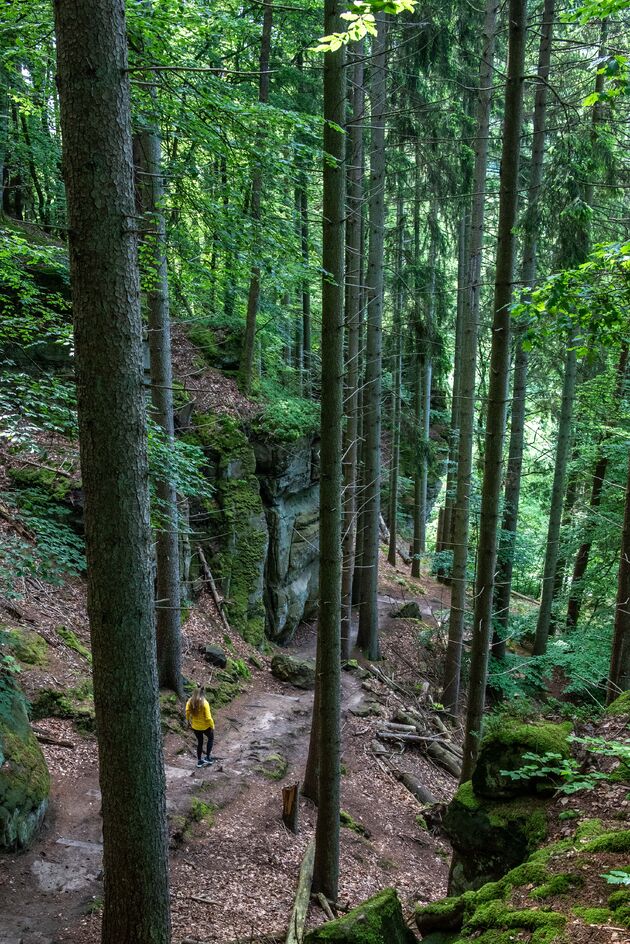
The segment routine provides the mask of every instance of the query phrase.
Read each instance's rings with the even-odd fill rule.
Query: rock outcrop
[[[267,635],[273,642],[286,643],[290,641],[300,621],[315,611],[318,595],[319,542],[319,441],[305,437],[291,443],[253,439],[256,468],[269,536],[268,553],[265,569],[265,586],[264,597]]]
[[[547,836],[547,797],[558,786],[552,777],[535,772],[529,774],[524,770],[529,752],[541,757],[550,753],[560,759],[568,757],[570,752],[568,737],[571,731],[571,724],[527,724],[506,719],[494,726],[482,742],[477,763],[471,780],[461,786],[446,811],[443,826],[453,846],[449,891],[456,894],[479,888],[485,883],[498,880],[510,870],[524,861]],[[519,770],[519,778],[511,778],[507,772]]]
[[[23,698],[20,693],[5,686],[0,693],[0,850],[13,850],[26,848],[39,827],[47,810],[50,787],[49,773],[40,747],[30,727]]]
[[[274,676],[280,680],[287,682],[301,689],[308,690],[314,689],[315,685],[315,665],[314,661],[308,660],[302,660],[286,654],[279,653],[274,655],[271,661],[271,671]]]
[[[319,944],[325,942],[337,942],[337,944],[413,944],[416,940],[415,936],[405,924],[401,905],[395,890],[390,888],[382,891],[357,907],[341,918],[331,921],[308,933],[304,940],[305,944]]]

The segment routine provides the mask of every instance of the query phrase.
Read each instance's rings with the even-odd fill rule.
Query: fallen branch
[[[308,845],[301,864],[295,900],[289,923],[285,944],[301,944],[309,905],[314,866],[315,850],[315,840],[311,839]]]
[[[41,730],[36,728],[33,725],[32,729],[38,741],[45,744],[72,749],[76,749],[76,743],[66,739],[56,738]]]
[[[435,742],[441,740],[440,736],[425,736],[397,731],[378,730],[376,735],[382,740],[387,740],[400,741],[408,743],[425,745],[428,742]]]
[[[460,778],[462,766],[453,754],[444,748],[442,744],[434,742],[428,745],[427,752],[428,756],[448,772],[458,779]]]
[[[212,573],[206,559],[202,548],[198,545],[197,550],[203,573],[204,573],[204,578],[209,585],[210,591],[218,613],[224,627],[228,633],[231,633],[231,628],[221,604],[221,600],[218,594]]]

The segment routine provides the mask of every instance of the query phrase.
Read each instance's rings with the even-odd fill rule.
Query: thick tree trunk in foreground
[[[384,195],[385,185],[385,114],[387,107],[387,41],[388,17],[380,15],[377,19],[378,35],[373,42],[371,97],[371,126],[372,130],[369,219],[369,247],[367,281],[367,332],[364,404],[364,523],[360,611],[359,618],[359,643],[370,659],[376,660],[380,657],[377,602],[379,549],[381,404],[383,282],[383,264],[385,209]]]
[[[324,121],[323,210],[322,353],[320,520],[320,594],[317,647],[318,651],[318,672],[316,683],[319,689],[319,788],[313,890],[336,902],[338,895],[340,807],[340,761],[341,745],[340,712],[341,685],[340,642],[341,603],[342,457],[344,304],[345,135],[338,129],[344,125],[345,99],[344,47],[336,52],[326,54],[324,61]],[[325,0],[325,35],[340,30],[338,0]]]
[[[150,286],[147,294],[152,412],[153,418],[162,431],[165,442],[171,450],[174,442],[173,396],[168,278],[167,273],[165,220],[163,211],[164,189],[161,166],[161,143],[158,131],[153,128],[138,133],[134,141],[134,155],[140,211],[145,214],[144,228],[148,231],[143,238],[150,255],[152,270],[149,274]],[[156,483],[159,523],[156,535],[156,630],[159,685],[182,695],[180,611],[180,579],[177,499],[175,486],[167,474]]]
[[[630,689],[630,453],[629,455],[624,517],[620,561],[618,575],[618,587],[616,603],[614,631],[607,696],[608,705],[621,693]]]
[[[92,641],[94,692],[102,795],[105,898],[102,935],[103,944],[166,944],[170,939],[167,832],[153,615],[153,591],[149,572],[150,532],[140,308],[124,7],[122,0],[57,0],[55,7],[59,84],[69,218],[70,263],[75,333],[78,407],[88,569],[88,608]]]
[[[497,628],[493,650],[496,657],[503,658],[508,627],[515,544],[518,523],[525,426],[528,355],[523,346],[522,332],[517,332],[516,343],[509,451],[506,474],[503,518],[496,579],[495,608]],[[522,281],[526,291],[533,289],[536,277],[538,232],[540,224],[539,197],[544,165],[546,108],[552,45],[555,0],[545,0],[540,43],[533,120],[532,150],[528,194],[528,207],[523,246]]]
[[[470,491],[472,478],[472,454],[474,430],[476,367],[480,293],[490,113],[491,107],[498,0],[488,0],[483,31],[484,47],[481,59],[477,108],[477,134],[475,146],[475,163],[473,175],[473,201],[471,215],[467,290],[464,302],[462,339],[459,424],[460,428],[457,461],[456,495],[453,510],[453,560],[451,582],[452,590],[447,651],[445,661],[442,700],[446,708],[456,708],[459,700],[462,643],[463,639],[467,578]]]
[[[512,299],[515,238],[514,230],[517,214],[525,47],[527,28],[527,0],[510,0],[508,70],[505,100],[499,205],[499,214],[491,356],[485,443],[484,474],[480,521],[471,660],[462,774],[462,780],[469,780],[476,760],[484,710],[488,659],[492,628],[492,612],[502,470],[502,458],[506,418],[510,361],[510,304]]]
[[[351,118],[347,133],[347,184],[345,325],[347,342],[344,403],[346,422],[343,444],[343,467],[344,513],[342,539],[343,566],[342,571],[342,618],[341,629],[343,658],[349,658],[351,647],[352,593],[357,525],[357,482],[358,460],[359,392],[359,340],[363,291],[361,283],[361,246],[363,183],[363,124],[365,104],[363,50],[363,41],[357,46],[352,72],[352,85],[350,94]]]
[[[256,335],[256,325],[260,292],[261,267],[257,257],[259,252],[259,239],[257,231],[261,217],[261,204],[263,181],[262,163],[258,161],[255,165],[252,173],[250,205],[249,210],[253,230],[252,263],[248,296],[244,345],[240,370],[240,378],[242,389],[246,394],[250,392],[254,368],[254,354]],[[273,13],[272,0],[265,0],[263,18],[259,64],[259,103],[266,104],[269,98],[269,67]],[[258,133],[255,147],[257,155],[261,154],[264,144],[264,133]]]
[[[546,651],[551,619],[554,594],[554,585],[557,564],[563,503],[571,441],[573,409],[575,398],[577,375],[576,333],[571,330],[568,340],[569,347],[566,358],[563,384],[561,414],[559,419],[554,474],[552,489],[542,587],[541,603],[539,608],[533,654],[542,656]]]

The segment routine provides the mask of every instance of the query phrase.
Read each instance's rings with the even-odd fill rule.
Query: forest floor
[[[299,835],[291,834],[281,822],[281,787],[302,779],[310,734],[312,695],[274,679],[269,668],[271,654],[260,655],[232,633],[230,654],[250,667],[252,677],[242,681],[240,694],[229,704],[216,710],[215,765],[197,770],[193,735],[182,726],[181,708],[163,695],[164,744],[171,843],[171,890],[174,943],[270,939],[286,931],[302,856],[314,830],[315,809],[309,801],[301,800]],[[343,747],[342,806],[360,830],[342,828],[340,906],[352,906],[384,887],[395,886],[405,904],[430,901],[445,895],[450,847],[422,825],[420,804],[393,776],[371,746],[379,724],[399,707],[420,704],[439,692],[438,667],[448,609],[448,589],[426,576],[417,580],[381,562],[380,624],[384,662],[379,663],[394,686],[352,672],[343,672]],[[42,744],[52,779],[51,806],[39,838],[29,851],[0,859],[0,944],[94,944],[99,940],[102,897],[100,795],[95,737],[80,734],[71,720],[50,717],[37,722],[38,731],[73,746]],[[89,659],[63,640],[57,629],[70,628],[83,645],[90,646],[83,583],[77,580],[57,589],[31,587],[17,612],[5,614],[14,625],[29,627],[49,644],[44,665],[27,667],[20,680],[31,699],[43,688],[79,690],[90,674]],[[211,669],[203,658],[203,647],[210,642],[225,646],[224,632],[210,596],[202,595],[184,626],[184,675],[199,681],[210,681]],[[440,801],[449,801],[457,781],[412,747],[396,759],[397,767],[414,774]],[[315,625],[301,626],[288,652],[301,656],[315,654]],[[408,600],[419,604],[423,621],[392,618],[391,612]],[[309,926],[325,920],[324,912],[311,908]]]

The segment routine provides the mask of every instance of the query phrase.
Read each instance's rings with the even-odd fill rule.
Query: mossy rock
[[[27,848],[46,814],[50,789],[50,777],[42,751],[29,725],[24,700],[19,693],[4,690],[2,696],[2,711],[0,715],[0,850],[11,850]]]
[[[45,688],[40,690],[31,705],[31,716],[34,721],[49,717],[63,718],[72,720],[79,731],[85,734],[91,734],[95,732],[95,720],[93,700],[90,683],[86,683],[76,688],[65,691]]]
[[[606,715],[616,716],[630,715],[630,690],[623,693],[606,708]]]
[[[311,660],[303,660],[286,654],[276,653],[271,660],[271,671],[273,676],[282,681],[287,682],[300,689],[309,690],[313,689],[315,685],[315,663]]]
[[[72,488],[71,480],[66,476],[62,476],[53,470],[35,467],[29,468],[12,467],[8,470],[8,474],[14,485],[20,488],[39,488],[53,499],[62,502],[66,500]]]
[[[14,628],[6,630],[6,644],[11,653],[18,661],[27,665],[40,666],[46,664],[48,653],[48,644],[38,633],[20,628]]]
[[[415,944],[416,940],[415,936],[405,924],[401,904],[394,889],[389,888],[382,891],[341,918],[331,921],[308,933],[304,939],[304,944],[319,944],[319,942],[337,942],[337,944]]]
[[[56,629],[57,635],[64,641],[65,645],[75,651],[86,659],[92,665],[92,656],[91,652],[81,641],[77,636],[74,631],[64,626],[58,626]]]
[[[268,530],[257,477],[255,454],[239,422],[233,417],[209,413],[197,415],[195,430],[201,444],[216,470],[213,499],[206,510],[212,526],[212,533],[220,543],[220,551],[213,556],[211,566],[223,592],[227,619],[246,641],[260,647],[264,640],[265,618],[263,599],[265,565],[268,545]]]
[[[546,802],[540,798],[518,798],[508,802],[492,801],[477,797],[470,781],[461,786],[447,809],[443,822],[443,827],[454,848],[449,889],[450,893],[460,893],[470,889],[476,889],[488,882],[500,879],[511,869],[523,862],[547,836]]]
[[[256,769],[268,779],[274,781],[280,781],[285,777],[289,766],[287,758],[283,755],[276,753],[272,753],[263,759]]]
[[[501,772],[520,770],[525,764],[524,755],[530,753],[541,755],[552,753],[566,759],[570,754],[569,736],[572,730],[572,723],[554,724],[550,723],[528,724],[506,718],[483,738],[476,766],[472,776],[472,783],[476,795],[491,798],[508,798],[519,795],[552,794],[557,787],[557,782],[548,776],[539,775],[514,779]]]

